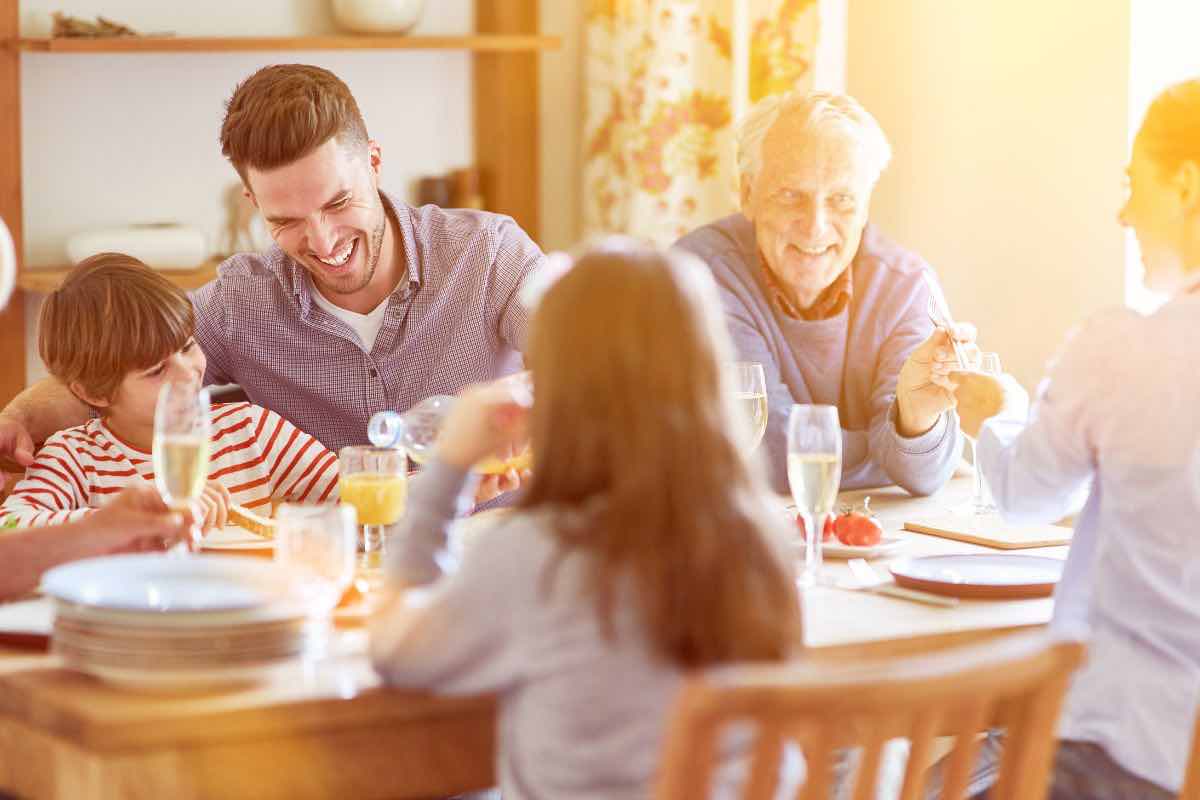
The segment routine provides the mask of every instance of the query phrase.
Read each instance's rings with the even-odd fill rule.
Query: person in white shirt
[[[1170,296],[1167,304],[1147,317],[1124,308],[1103,313],[1081,326],[1064,346],[1041,385],[1028,417],[1005,411],[983,423],[979,440],[979,462],[1006,520],[1042,523],[1062,518],[1076,492],[1088,491],[1056,598],[1052,629],[1088,641],[1089,657],[1064,699],[1050,799],[1174,799],[1183,780],[1200,693],[1200,369],[1200,171],[1200,79],[1171,86],[1152,103],[1134,143],[1128,174],[1129,195],[1118,219],[1135,232],[1143,259],[1147,287]],[[982,785],[994,776],[995,748],[988,746],[978,778]],[[972,435],[970,415],[964,415],[964,430]]]

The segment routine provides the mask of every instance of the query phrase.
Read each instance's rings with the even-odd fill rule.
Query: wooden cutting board
[[[1073,532],[1071,528],[1058,525],[1017,525],[1006,523],[996,515],[945,514],[941,516],[924,518],[904,523],[904,530],[941,537],[999,549],[1018,549],[1070,545]]]

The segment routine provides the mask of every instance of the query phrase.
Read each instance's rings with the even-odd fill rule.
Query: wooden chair
[[[992,796],[1001,800],[1038,800],[1044,797],[1055,748],[1055,723],[1070,674],[1083,661],[1083,645],[1054,641],[1046,631],[1007,637],[982,646],[944,650],[923,657],[832,665],[750,665],[712,669],[690,680],[681,693],[667,735],[657,789],[658,800],[707,798],[720,734],[731,722],[752,721],[758,728],[741,797],[750,800],[774,797],[784,741],[793,741],[803,750],[808,775],[797,796],[802,800],[825,800],[831,795],[831,758],[837,748],[863,747],[854,787],[854,800],[868,800],[874,794],[883,746],[889,738],[906,737],[913,743],[903,784],[902,800],[921,799],[936,737],[955,736],[947,762],[943,799],[961,800],[976,759],[981,731],[1001,725],[1007,732],[998,781]]]
[[[24,468],[15,462],[4,459],[0,459],[0,503],[6,498],[15,484],[24,474]]]
[[[1183,786],[1179,795],[1179,800],[1200,800],[1200,715],[1198,715],[1196,724],[1193,732],[1189,762],[1185,773]]]

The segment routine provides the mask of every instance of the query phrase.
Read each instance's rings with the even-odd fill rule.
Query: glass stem
[[[971,503],[974,509],[980,509],[985,503],[982,472],[979,462],[978,446],[976,440],[970,437],[965,437],[967,441],[971,444],[972,454],[972,460],[974,476],[974,489]]]
[[[360,551],[367,554],[380,552],[383,548],[385,526],[381,525],[363,525],[359,546]]]
[[[798,582],[803,586],[812,586],[816,584],[822,561],[821,540],[823,529],[824,518],[820,519],[821,525],[817,525],[814,513],[799,508],[798,513],[804,523],[805,539],[805,554],[803,568]]]

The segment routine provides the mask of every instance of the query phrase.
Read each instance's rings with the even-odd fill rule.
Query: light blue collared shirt
[[[1052,628],[1069,637],[1087,639],[1090,655],[1067,692],[1059,738],[1097,742],[1122,768],[1175,792],[1182,782],[1200,695],[1200,295],[1182,295],[1149,317],[1124,309],[1104,313],[1082,326],[1067,343],[1040,388],[1027,420],[1006,414],[985,423],[979,442],[980,464],[1006,519],[1015,522],[1051,522],[1067,514],[1078,491],[1089,492],[1078,519],[1062,582],[1058,585]]]

